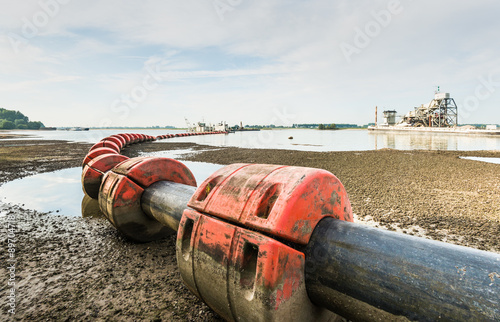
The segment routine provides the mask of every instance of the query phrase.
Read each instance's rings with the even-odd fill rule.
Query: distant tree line
[[[121,126],[101,127],[89,127],[92,129],[178,129],[174,126],[169,126],[171,125],[163,126],[156,125],[154,126]]]
[[[327,129],[336,129],[355,128],[363,128],[355,124],[350,124],[340,123],[334,124],[336,123],[326,124],[309,123],[307,124],[293,124],[294,129],[295,128],[307,128],[324,130]]]
[[[275,129],[291,128],[288,126],[276,125],[272,124],[264,125],[249,125],[247,124],[243,126],[243,128],[250,129],[272,129],[277,128]],[[240,128],[240,125],[236,125],[230,128],[232,129],[236,129],[236,130]]]
[[[326,125],[324,124],[319,124],[318,127],[319,130],[333,130],[337,129],[336,125],[333,123],[331,124]]]
[[[29,118],[20,112],[19,111],[9,110],[0,107],[0,129],[32,129],[37,130],[44,126],[42,122],[36,121],[29,121]]]

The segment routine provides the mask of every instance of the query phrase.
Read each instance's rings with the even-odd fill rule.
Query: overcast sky
[[[500,123],[500,2],[492,0],[458,1],[421,1],[249,0],[151,0],[147,1],[111,0],[43,0],[35,1],[0,0],[0,107],[19,110],[34,120],[42,121],[46,126],[185,126],[185,120],[215,122],[288,125],[294,123],[351,123],[364,124],[374,121],[374,109],[396,109],[400,115],[432,99],[437,85],[442,92],[449,92],[459,105],[459,123]]]

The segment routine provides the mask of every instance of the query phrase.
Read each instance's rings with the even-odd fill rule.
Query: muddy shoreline
[[[0,317],[15,320],[80,320],[221,321],[220,317],[188,291],[181,281],[175,260],[174,238],[146,244],[136,244],[126,240],[103,219],[62,217],[56,214],[46,214],[0,202],[0,228],[2,249],[7,249],[8,224],[15,226],[15,264],[16,302],[15,315],[8,314],[9,274],[6,264],[0,267]],[[185,156],[186,160],[226,164],[238,162],[269,163],[324,168],[335,174],[345,185],[355,213],[360,220],[377,222],[389,229],[398,229],[409,234],[421,235],[425,229],[425,237],[492,251],[500,252],[500,165],[459,159],[459,156],[483,156],[500,157],[500,151],[454,152],[396,151],[392,150],[351,152],[310,152],[209,147],[186,143],[169,143],[165,141],[139,144],[126,148],[122,153],[131,157],[155,151],[190,148],[204,152]],[[55,141],[17,140],[0,139],[0,184],[35,173],[52,171],[80,165],[91,144]],[[4,264],[9,256],[5,250],[0,256]]]

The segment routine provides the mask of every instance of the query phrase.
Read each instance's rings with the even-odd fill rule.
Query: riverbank
[[[188,291],[181,281],[175,260],[174,238],[146,244],[136,244],[125,240],[105,219],[61,217],[56,214],[45,214],[0,202],[1,248],[7,249],[7,218],[12,218],[15,226],[16,313],[13,317],[7,313],[7,298],[2,295],[0,316],[21,320],[33,319],[78,320],[101,320],[204,321],[219,321],[220,317]],[[154,142],[134,145],[126,148],[122,153],[131,157],[155,151],[190,148],[201,152],[185,156],[186,160],[226,164],[238,162],[269,163],[324,168],[335,174],[345,186],[358,219],[376,226],[385,226],[389,229],[398,229],[406,233],[492,251],[500,252],[500,182],[500,165],[460,159],[459,156],[500,157],[500,151],[466,152],[439,152],[386,150],[355,152],[302,152],[298,151],[228,148],[218,148],[187,143]],[[50,141],[16,140],[2,139],[0,143],[0,184],[35,173],[79,166],[91,144]],[[7,268],[3,265],[0,269],[0,288],[4,296],[8,291]],[[2,263],[6,261],[8,254],[5,250],[0,256]]]

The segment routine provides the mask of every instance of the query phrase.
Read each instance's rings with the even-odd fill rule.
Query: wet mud
[[[175,236],[153,243],[139,244],[125,240],[104,218],[77,218],[43,213],[0,202],[0,236],[1,248],[0,261],[5,264],[10,258],[7,251],[9,222],[15,229],[15,288],[16,306],[14,315],[8,313],[9,273],[7,264],[0,267],[0,320],[60,320],[187,321],[221,321],[220,317],[193,295],[182,283],[175,259]],[[404,151],[330,152],[326,153],[291,151],[209,147],[186,143],[163,143],[155,142],[134,145],[126,148],[122,153],[131,157],[154,151],[191,148],[202,152],[185,156],[186,160],[226,164],[238,162],[267,163],[324,168],[335,174],[345,186],[358,219],[406,232],[477,248],[500,252],[500,165],[458,159],[459,156],[487,156],[500,157],[500,152],[440,152]],[[5,138],[0,140],[0,184],[36,173],[78,166],[92,144],[57,141],[12,140]]]

